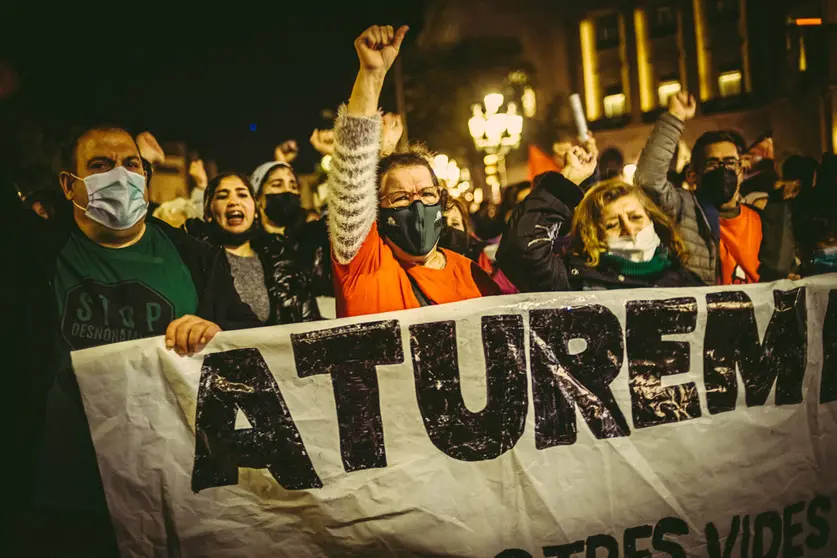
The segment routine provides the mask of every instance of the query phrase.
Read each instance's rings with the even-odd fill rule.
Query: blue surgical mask
[[[83,210],[88,218],[108,228],[115,230],[125,230],[135,225],[146,215],[149,203],[145,200],[146,182],[144,176],[127,170],[121,165],[107,172],[95,174],[82,178],[70,175],[85,182],[88,198],[87,208],[83,208],[73,201],[74,205]]]

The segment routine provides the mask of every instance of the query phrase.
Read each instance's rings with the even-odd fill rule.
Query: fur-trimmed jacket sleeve
[[[340,107],[335,126],[335,143],[332,166],[328,179],[329,195],[329,231],[334,259],[341,264],[348,264],[357,254],[377,217],[378,200],[377,185],[377,173],[382,125],[381,115],[359,117],[348,115],[346,105]]]

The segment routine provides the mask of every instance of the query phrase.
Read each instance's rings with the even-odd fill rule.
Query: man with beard
[[[706,284],[738,284],[772,280],[788,276],[793,265],[794,242],[790,229],[790,210],[786,202],[770,203],[762,212],[740,203],[740,188],[743,176],[740,151],[734,133],[725,131],[706,132],[697,140],[693,149],[688,181],[696,186],[694,192],[676,187],[667,180],[666,174],[687,120],[694,117],[696,106],[694,98],[685,91],[670,97],[669,109],[658,121],[640,157],[634,179],[679,226],[688,252],[686,266],[701,277]]]

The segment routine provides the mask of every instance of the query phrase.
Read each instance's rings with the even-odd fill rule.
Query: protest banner
[[[837,556],[834,528],[837,515],[837,290],[837,276],[824,276],[793,282],[714,288],[551,293],[489,298],[353,319],[221,333],[203,353],[184,359],[165,349],[161,338],[131,341],[72,354],[113,522],[123,556],[375,556],[632,557],[655,556],[764,557]]]

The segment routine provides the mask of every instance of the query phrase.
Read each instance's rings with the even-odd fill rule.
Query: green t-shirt
[[[190,273],[176,249],[165,233],[152,223],[148,223],[142,238],[132,246],[117,249],[102,247],[77,230],[73,232],[58,258],[54,286],[59,308],[62,336],[73,350],[134,339],[162,335],[171,321],[187,314],[195,314],[198,303],[198,295]]]

